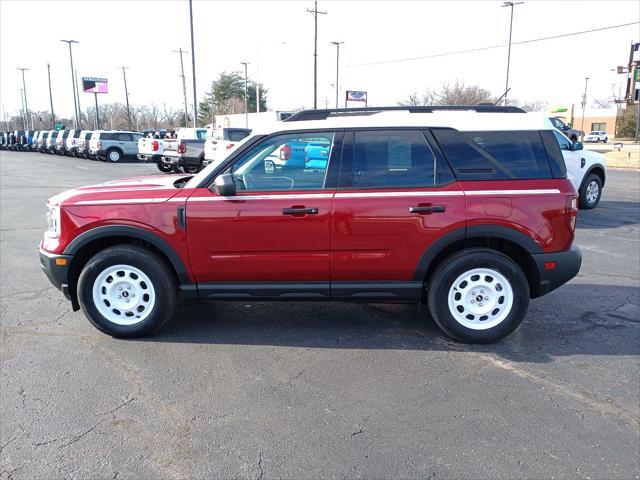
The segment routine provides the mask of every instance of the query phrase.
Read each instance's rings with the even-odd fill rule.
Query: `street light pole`
[[[585,140],[584,139],[584,121],[586,104],[587,92],[587,88],[589,77],[585,77],[585,86],[581,104],[582,106],[582,110],[581,131],[581,141]]]
[[[50,100],[51,120],[51,128],[54,129],[55,127],[55,116],[53,106],[52,95],[51,82],[50,69],[50,65],[51,64],[47,63],[48,79],[48,83]]]
[[[78,129],[79,127],[79,123],[78,100],[76,97],[76,87],[75,72],[73,64],[72,47],[72,43],[79,43],[78,41],[72,40],[60,40],[63,42],[68,43],[69,49],[71,70],[72,90],[73,91],[74,105],[75,128]]]
[[[317,0],[314,3],[314,10],[307,9],[307,12],[314,14],[314,97],[313,108],[317,110],[317,38],[318,14],[327,14],[327,12],[318,11],[317,6]]]
[[[245,80],[244,89],[244,100],[245,122],[245,128],[248,128],[248,84],[247,67],[249,63],[250,62],[240,62],[244,67]]]
[[[193,112],[194,116],[193,123],[194,128],[197,128],[198,124],[197,111],[197,97],[196,80],[195,57],[194,34],[193,21],[192,0],[189,0],[190,31],[191,35],[191,43],[192,69],[193,91]]]
[[[79,88],[78,83],[79,83],[77,70],[75,70],[75,84],[77,101],[78,119],[78,129],[82,130],[82,113],[80,97],[79,92]]]
[[[29,113],[27,99],[27,94],[26,89],[24,72],[30,69],[26,68],[20,68],[16,68],[22,72],[23,93],[24,99],[25,121],[25,130],[28,130],[29,124]],[[33,126],[33,119],[32,121],[32,128]]]
[[[513,14],[514,6],[525,2],[519,2],[505,1],[501,7],[511,7],[510,16],[509,38],[508,49],[507,67],[506,76],[505,88],[504,101],[504,105],[507,106],[507,98],[509,87],[510,60],[512,37]]]
[[[333,41],[329,43],[336,46],[336,71],[335,94],[335,108],[338,108],[339,104],[339,59],[340,45],[344,43],[344,42]]]
[[[129,67],[121,66],[122,70],[124,82],[124,85],[126,101],[127,116],[129,128],[131,130],[133,129],[132,124],[130,112],[129,98],[128,93],[126,75],[126,69]]]
[[[183,57],[183,53],[188,53],[190,52],[184,51],[180,48],[178,51],[174,50],[173,53],[179,53],[180,57],[181,74],[183,86],[184,107],[185,123],[185,127],[188,127],[188,108],[187,104],[186,83],[186,79],[184,73]]]

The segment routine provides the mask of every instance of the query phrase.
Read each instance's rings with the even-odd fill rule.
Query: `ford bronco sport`
[[[513,107],[399,107],[302,111],[275,126],[273,131],[250,136],[221,163],[211,164],[196,175],[159,175],[111,182],[67,191],[48,200],[48,229],[40,244],[40,264],[48,277],[99,330],[116,337],[148,336],[172,316],[180,297],[216,300],[326,300],[356,302],[426,302],[434,321],[448,335],[461,342],[492,342],[512,332],[526,316],[529,299],[544,295],[575,277],[581,265],[581,253],[573,244],[577,212],[577,191],[568,179],[560,148],[549,123]],[[287,144],[320,143],[327,152],[327,161],[284,163],[276,169],[268,158]]]

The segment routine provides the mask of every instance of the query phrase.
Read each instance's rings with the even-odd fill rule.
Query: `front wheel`
[[[466,343],[489,343],[505,337],[519,326],[527,312],[529,300],[529,284],[520,266],[501,252],[484,248],[468,248],[454,254],[442,261],[433,274],[428,286],[428,306],[435,322],[445,334],[458,341]]]
[[[590,174],[585,181],[579,192],[579,201],[578,205],[580,209],[594,209],[598,204],[602,194],[602,183],[601,178],[594,174]]]
[[[78,297],[80,305],[86,316],[93,325],[103,332],[115,337],[138,337],[148,335],[160,328],[171,316],[176,307],[177,297],[177,288],[174,274],[166,261],[154,252],[143,247],[132,245],[118,245],[101,251],[89,260],[81,272],[78,282]]]

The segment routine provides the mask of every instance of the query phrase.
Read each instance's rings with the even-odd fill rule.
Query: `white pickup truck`
[[[177,131],[175,138],[164,140],[164,144],[163,153],[158,168],[166,172],[174,172],[197,173],[202,167],[204,145],[207,129],[205,128],[182,128]]]
[[[164,148],[164,139],[167,133],[166,131],[159,131],[151,136],[142,137],[138,142],[138,148],[137,159],[146,162],[155,162],[159,170],[166,173],[171,172],[171,167],[164,164],[161,162]]]
[[[203,166],[213,163],[220,163],[229,153],[235,149],[240,142],[251,134],[252,130],[245,128],[219,127],[208,129],[204,146],[204,155]]]

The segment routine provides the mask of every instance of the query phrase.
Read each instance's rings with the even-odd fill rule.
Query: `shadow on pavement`
[[[381,349],[490,352],[513,361],[538,362],[550,362],[554,357],[572,355],[636,355],[640,347],[640,294],[638,288],[603,285],[584,285],[570,284],[546,296],[531,302],[529,314],[518,330],[502,341],[488,345],[466,345],[455,342],[442,335],[431,319],[425,305],[419,311],[416,305],[372,304],[344,304],[333,302],[202,302],[185,304],[171,322],[153,337],[143,341],[158,342],[285,346],[300,348]],[[572,306],[566,305],[566,298],[573,298]]]
[[[602,200],[594,210],[579,210],[577,222],[577,229],[600,229],[615,228],[623,226],[636,225],[640,224],[640,203],[629,201],[618,201]]]

